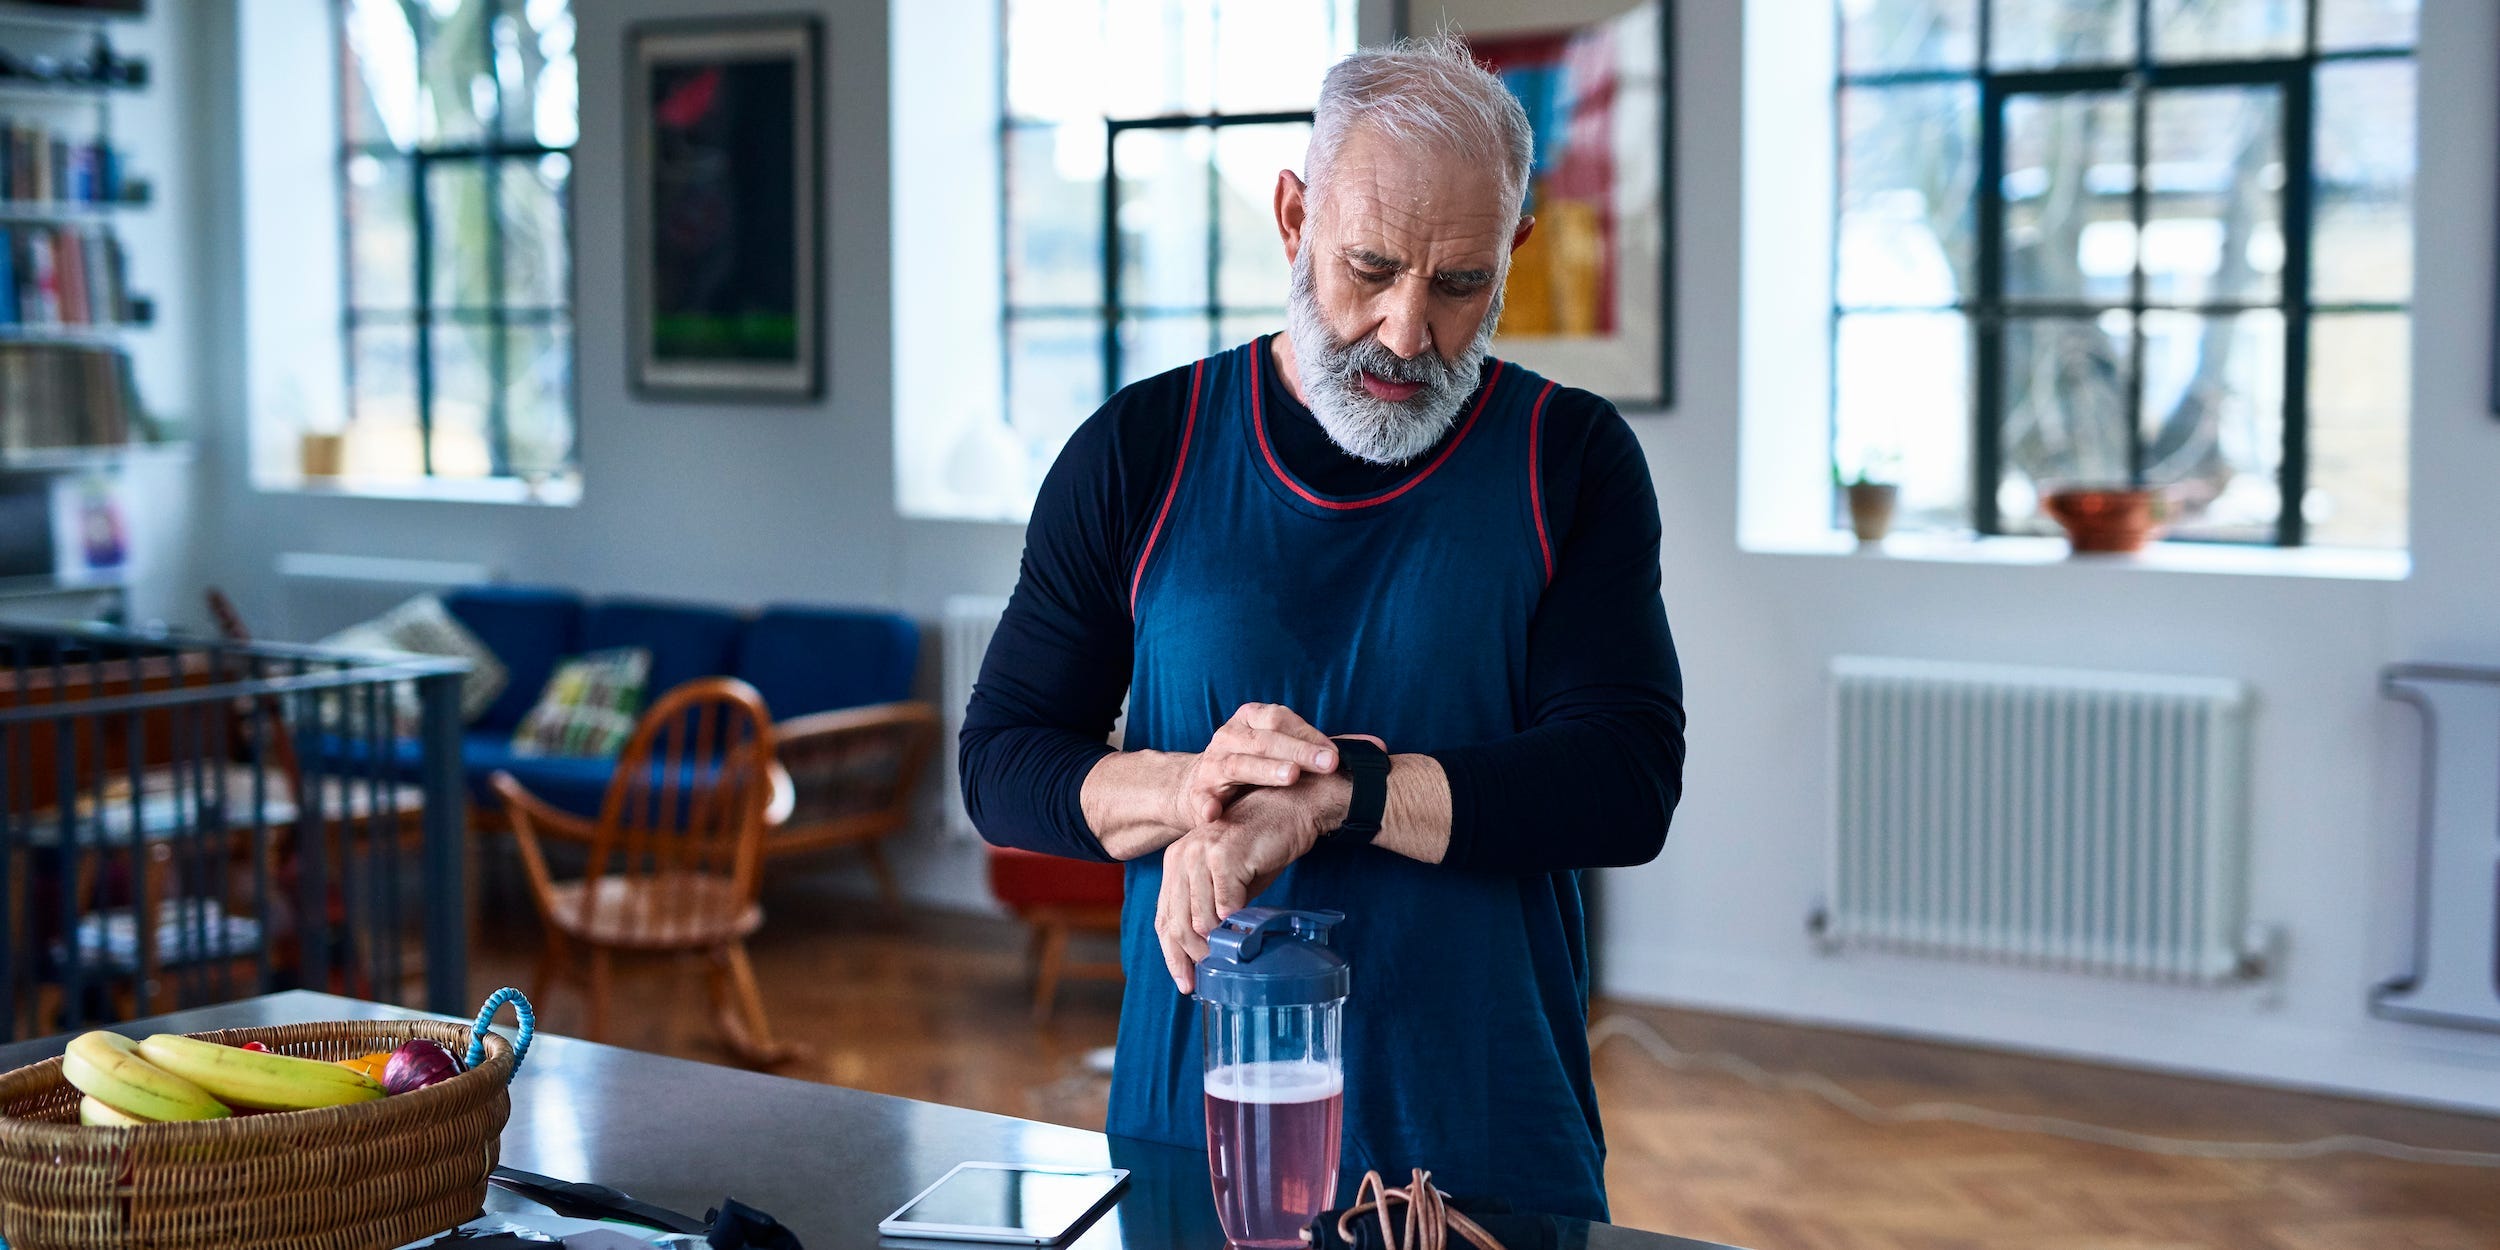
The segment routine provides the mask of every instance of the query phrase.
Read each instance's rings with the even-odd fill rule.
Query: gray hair
[[[1304,166],[1313,200],[1324,199],[1328,172],[1350,134],[1363,127],[1402,144],[1427,143],[1474,161],[1500,157],[1505,208],[1514,221],[1522,211],[1533,159],[1533,133],[1522,105],[1496,75],[1477,63],[1461,38],[1446,32],[1352,53],[1335,64],[1325,76],[1314,111],[1314,125]]]

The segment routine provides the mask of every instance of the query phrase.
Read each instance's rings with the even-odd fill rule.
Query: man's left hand
[[[1220,818],[1192,830],[1165,849],[1155,929],[1169,970],[1182,993],[1193,991],[1194,964],[1208,953],[1207,937],[1226,916],[1244,907],[1294,861],[1308,852],[1322,835],[1343,823],[1351,796],[1352,782],[1342,774],[1311,774],[1291,787],[1254,789],[1235,799]]]

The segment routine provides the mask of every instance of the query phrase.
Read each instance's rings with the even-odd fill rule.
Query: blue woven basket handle
[[[475,1067],[484,1057],[484,1042],[492,1022],[502,1007],[508,1003],[514,1008],[518,1026],[512,1075],[516,1077],[521,1063],[526,1056],[534,1039],[536,1026],[534,1008],[524,994],[516,988],[506,987],[498,990],[488,997],[477,1016],[472,1031],[472,1039],[463,1064],[464,1069]]]

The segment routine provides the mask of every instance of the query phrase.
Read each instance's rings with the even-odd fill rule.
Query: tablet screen
[[[1036,1239],[1055,1239],[1085,1217],[1121,1182],[1119,1173],[1108,1171],[1074,1172],[967,1164],[961,1167],[890,1218],[890,1223],[962,1229],[990,1229],[1019,1232]]]

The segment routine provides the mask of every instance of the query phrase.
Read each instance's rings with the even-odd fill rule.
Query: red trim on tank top
[[[1332,500],[1311,492],[1286,471],[1273,451],[1264,428],[1261,398],[1264,383],[1266,339],[1253,340],[1254,362],[1251,384],[1251,402],[1254,428],[1264,460],[1279,480],[1292,492],[1305,501],[1321,508],[1343,511],[1384,504],[1412,490],[1448,460],[1472,428],[1494,388],[1506,363],[1495,359],[1493,371],[1485,377],[1477,399],[1464,424],[1443,450],[1426,466],[1402,484],[1375,495],[1353,500]]]
[[[1129,607],[1133,620],[1143,575],[1177,493],[1190,448],[1198,411],[1202,377],[1205,363],[1203,359],[1193,364],[1190,398],[1179,451],[1165,495],[1134,570],[1129,598]]]
[[[1540,452],[1541,448],[1541,414],[1548,398],[1557,385],[1549,380],[1539,393],[1532,407],[1529,425],[1529,442],[1528,469],[1532,513],[1544,568],[1545,583],[1549,584],[1553,575],[1553,557],[1541,500]]]

